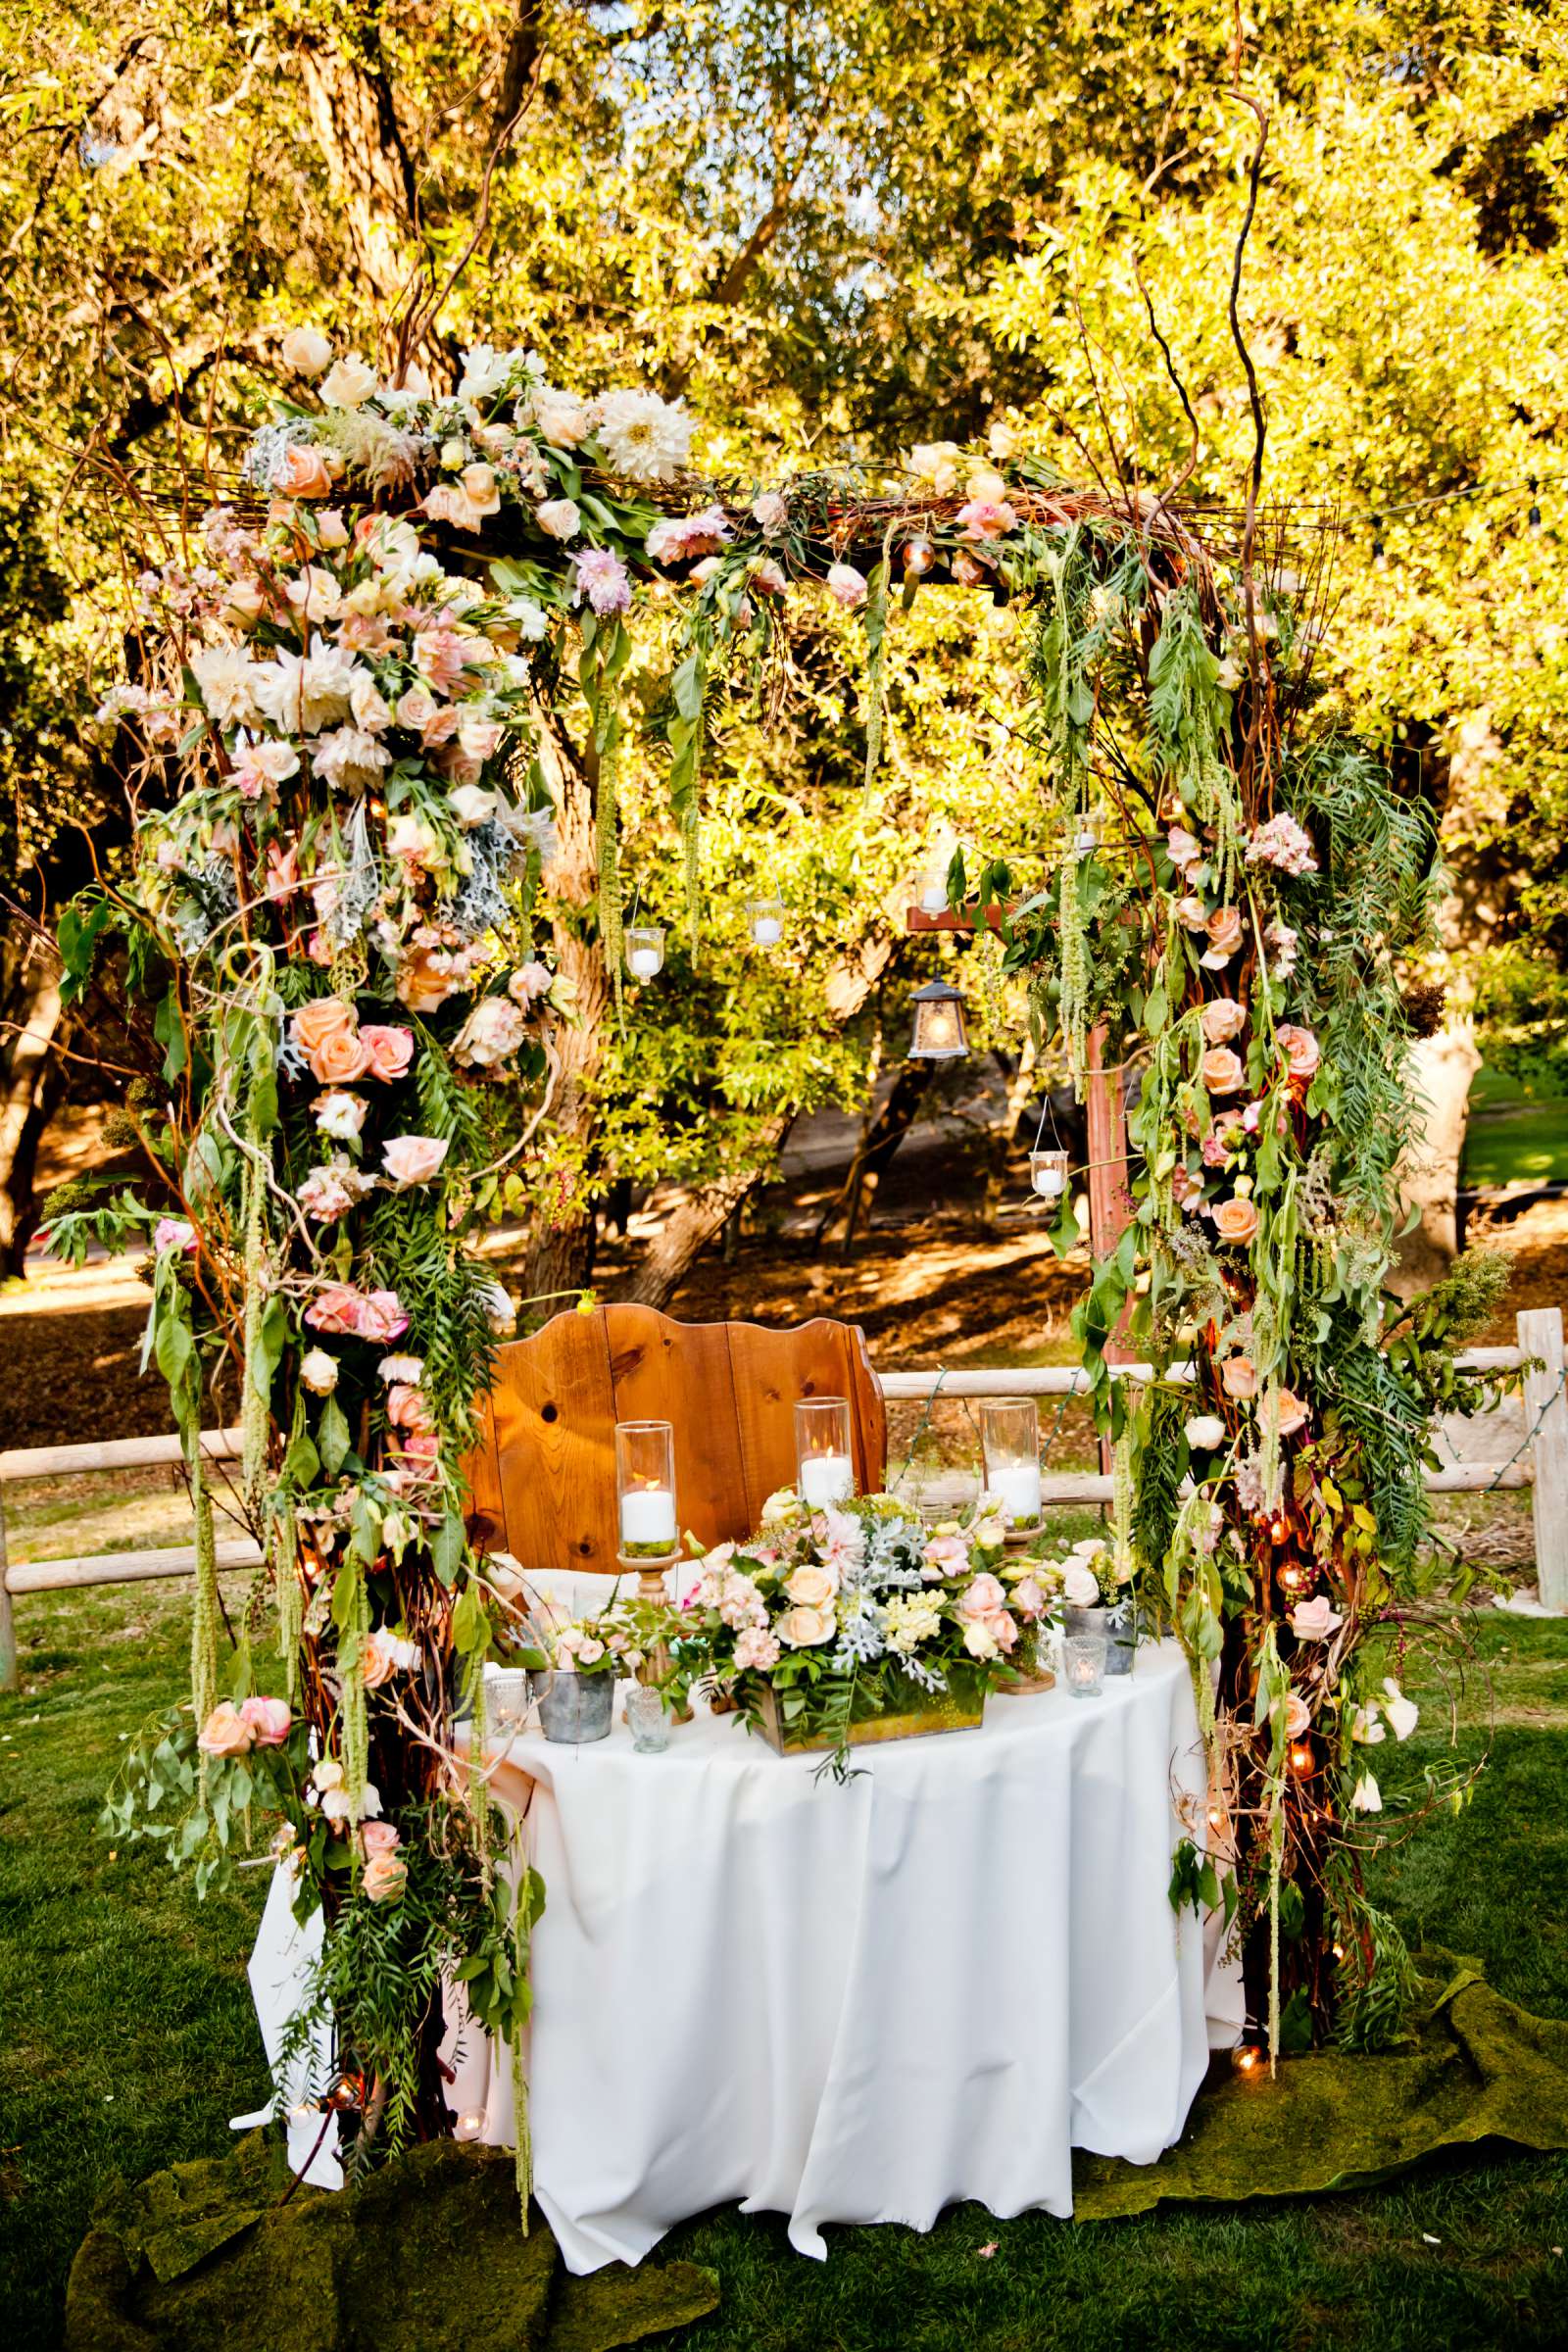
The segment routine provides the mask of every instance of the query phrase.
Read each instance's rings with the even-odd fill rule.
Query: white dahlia
[[[669,482],[685,466],[689,456],[693,430],[692,420],[681,405],[665,402],[652,391],[627,389],[605,394],[595,405],[595,437],[611,468],[635,482]]]

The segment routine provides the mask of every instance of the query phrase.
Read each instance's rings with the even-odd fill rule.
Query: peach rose
[[[831,1639],[835,1630],[833,1613],[829,1608],[795,1606],[777,1621],[773,1630],[779,1641],[792,1647],[820,1645]]]
[[[1220,998],[1203,1004],[1200,1018],[1201,1031],[1205,1044],[1210,1047],[1224,1046],[1240,1034],[1247,1022],[1247,1007],[1236,999]]]
[[[1233,1094],[1244,1089],[1246,1082],[1245,1066],[1234,1050],[1226,1046],[1215,1046],[1206,1051],[1201,1057],[1200,1073],[1205,1089],[1211,1096]]]
[[[1258,1382],[1256,1367],[1249,1357],[1239,1354],[1225,1358],[1220,1367],[1221,1383],[1226,1395],[1236,1399],[1248,1399],[1256,1396]]]
[[[322,1333],[352,1336],[357,1333],[359,1313],[362,1303],[361,1294],[349,1285],[329,1284],[324,1286],[305,1312],[305,1321],[314,1329]]]
[[[368,1075],[389,1083],[400,1079],[411,1066],[414,1049],[414,1034],[401,1026],[366,1025],[359,1034],[368,1055]]]
[[[1282,1436],[1294,1435],[1304,1426],[1308,1418],[1308,1406],[1290,1390],[1282,1388],[1278,1393],[1279,1431]]]
[[[367,1690],[379,1689],[388,1682],[397,1670],[398,1661],[390,1641],[378,1631],[372,1631],[366,1639],[362,1652],[362,1679]]]
[[[249,1752],[255,1740],[254,1727],[241,1711],[228,1702],[221,1702],[212,1710],[198,1737],[197,1744],[205,1754],[220,1758],[234,1758]]]
[[[318,448],[296,444],[289,447],[272,470],[272,486],[286,495],[298,498],[314,498],[331,496],[333,480],[324,455]]]
[[[388,1851],[373,1853],[366,1862],[362,1882],[363,1891],[369,1900],[379,1903],[398,1900],[405,1890],[407,1879],[407,1865],[399,1853]]]
[[[290,1040],[308,1054],[331,1038],[343,1035],[354,1037],[358,1030],[357,1008],[349,1002],[335,995],[313,999],[294,1013],[290,1025]]]
[[[836,1589],[834,1579],[824,1567],[808,1563],[796,1570],[786,1582],[784,1589],[791,1601],[806,1609],[820,1610],[830,1601]]]
[[[243,1701],[239,1711],[242,1718],[251,1728],[255,1746],[278,1746],[286,1740],[292,1722],[291,1709],[284,1699],[254,1694]]]
[[[1319,1066],[1320,1049],[1316,1037],[1310,1030],[1291,1024],[1283,1024],[1276,1030],[1276,1041],[1286,1054],[1292,1081],[1310,1079]]]
[[[401,1003],[414,1012],[426,1013],[440,1008],[459,985],[433,951],[419,950],[404,958],[397,971],[396,993]]]
[[[400,1834],[394,1825],[383,1821],[368,1821],[361,1825],[359,1837],[362,1851],[367,1859],[378,1853],[390,1853],[400,1845]]]
[[[389,1425],[401,1431],[423,1434],[434,1428],[429,1406],[422,1393],[417,1387],[405,1383],[395,1383],[387,1390],[386,1412]]]
[[[309,1052],[308,1057],[313,1074],[323,1084],[330,1087],[343,1086],[364,1075],[369,1067],[369,1054],[360,1035],[347,1031],[338,1031],[328,1036]]]
[[[923,1555],[925,1568],[943,1579],[953,1578],[963,1572],[969,1565],[969,1547],[959,1535],[935,1535],[926,1544]]]
[[[1179,918],[1185,927],[1196,932],[1205,931],[1208,919],[1207,911],[1200,897],[1189,894],[1178,899],[1176,910]]]
[[[988,1573],[982,1573],[973,1579],[960,1597],[958,1604],[961,1614],[969,1618],[993,1616],[1005,1608],[1006,1593],[999,1579]]]
[[[1244,927],[1240,910],[1232,906],[1222,906],[1208,916],[1205,927],[1210,949],[1200,959],[1207,968],[1220,968],[1243,945]]]
[[[1255,1237],[1258,1227],[1257,1210],[1249,1199],[1234,1197],[1217,1204],[1213,1212],[1217,1237],[1221,1242],[1238,1246],[1248,1246]]]
[[[449,1150],[448,1140],[421,1136],[407,1135],[385,1139],[382,1148],[383,1161],[393,1181],[400,1189],[428,1183],[441,1167]]]

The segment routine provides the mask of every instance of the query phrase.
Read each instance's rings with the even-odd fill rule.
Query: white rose
[[[1099,1582],[1093,1571],[1083,1562],[1070,1561],[1064,1570],[1063,1589],[1065,1599],[1075,1607],[1093,1607],[1100,1602]]]
[[[543,502],[534,511],[539,526],[546,534],[562,542],[568,542],[576,536],[580,527],[580,512],[575,503],[567,498]]]
[[[1184,1434],[1190,1446],[1197,1450],[1213,1450],[1223,1444],[1226,1434],[1226,1426],[1222,1418],[1212,1413],[1191,1416],[1184,1424]]]
[[[322,400],[329,406],[341,408],[358,408],[376,386],[375,370],[355,353],[336,362],[322,381],[320,388]]]
[[[338,1361],[322,1348],[312,1348],[301,1359],[300,1376],[306,1387],[315,1394],[322,1396],[330,1395],[337,1385],[338,1375]]]
[[[472,783],[454,788],[448,796],[448,805],[466,830],[480,825],[495,813],[499,795]]]
[[[282,339],[281,354],[284,364],[291,371],[312,380],[320,375],[330,363],[332,356],[332,345],[327,337],[315,328],[303,327],[289,330]]]

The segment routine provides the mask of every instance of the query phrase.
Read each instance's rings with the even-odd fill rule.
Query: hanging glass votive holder
[[[749,935],[756,946],[766,948],[777,945],[783,936],[785,913],[783,902],[776,898],[754,899],[747,903],[747,920]]]
[[[794,1406],[798,1471],[797,1490],[802,1504],[814,1510],[850,1500],[856,1493],[849,1401],[841,1396],[801,1398]]]
[[[1032,1533],[1039,1527],[1043,1507],[1038,1409],[1034,1399],[1026,1397],[984,1398],[980,1410],[985,1497],[1000,1507],[1011,1532]]]
[[[1061,1149],[1034,1150],[1029,1154],[1031,1191],[1045,1200],[1059,1200],[1065,1194],[1068,1176],[1068,1153]]]
[[[624,933],[624,951],[627,969],[636,980],[645,981],[654,978],[663,966],[665,932],[662,926],[629,927]]]
[[[1102,829],[1099,817],[1091,813],[1080,818],[1073,846],[1074,856],[1080,861],[1087,859],[1101,845]]]
[[[928,915],[940,915],[948,910],[949,901],[946,869],[934,865],[923,869],[916,878],[914,886],[919,910]]]

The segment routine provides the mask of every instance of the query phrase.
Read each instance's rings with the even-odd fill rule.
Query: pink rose
[[[843,563],[835,563],[827,571],[825,584],[833,598],[847,610],[856,609],[865,602],[868,591],[868,581],[857,567]]]
[[[1297,1603],[1291,1617],[1292,1632],[1300,1640],[1326,1640],[1344,1623],[1343,1616],[1334,1610],[1326,1594]]]
[[[1200,896],[1187,895],[1178,900],[1176,910],[1179,918],[1185,927],[1195,932],[1204,931],[1208,920],[1207,911]]]
[[[1035,1579],[1031,1576],[1022,1579],[1012,1589],[1011,1607],[1030,1621],[1039,1620],[1046,1612],[1048,1604],[1045,1595]]]
[[[399,1190],[429,1182],[439,1170],[448,1152],[448,1140],[415,1135],[405,1135],[385,1139],[382,1148],[382,1157],[389,1174]]]
[[[386,1399],[386,1418],[392,1427],[413,1434],[428,1434],[434,1427],[428,1403],[419,1388],[404,1383],[396,1383],[389,1388]]]
[[[409,1319],[395,1291],[379,1290],[360,1298],[356,1330],[358,1337],[383,1344],[397,1337],[408,1328]]]
[[[239,1711],[242,1718],[252,1729],[255,1746],[278,1746],[285,1742],[291,1727],[292,1719],[290,1707],[284,1699],[262,1695],[252,1695],[243,1701]]]
[[[527,1034],[524,1018],[519,1008],[509,997],[487,996],[476,1003],[452,1047],[455,1059],[468,1067],[493,1068],[515,1053]]]
[[[940,1577],[946,1579],[956,1577],[966,1570],[969,1564],[969,1551],[966,1543],[957,1535],[934,1536],[926,1544],[923,1556],[926,1566],[937,1571]]]
[[[1296,1739],[1300,1738],[1310,1730],[1311,1720],[1310,1709],[1305,1699],[1298,1692],[1292,1690],[1286,1699],[1285,1714],[1285,1727],[1288,1738]]]
[[[436,714],[440,707],[427,687],[419,685],[406,690],[395,705],[395,716],[400,726],[415,732],[421,732],[424,727]]]
[[[329,1334],[354,1335],[358,1327],[358,1314],[362,1302],[360,1293],[351,1286],[328,1283],[305,1311],[305,1320],[313,1329]]]
[[[1244,927],[1241,911],[1233,906],[1222,906],[1209,915],[1205,927],[1210,947],[1200,959],[1205,968],[1217,969],[1222,967],[1243,945]]]
[[[552,985],[552,973],[543,962],[535,959],[514,970],[508,981],[508,995],[519,1005],[530,1005],[545,996]]]
[[[368,1860],[372,1855],[394,1852],[400,1844],[400,1834],[394,1825],[383,1821],[368,1821],[360,1826],[359,1837],[362,1852]]]
[[[1286,1053],[1292,1082],[1309,1080],[1319,1066],[1320,1049],[1316,1037],[1310,1030],[1291,1024],[1282,1024],[1276,1031],[1276,1042]]]
[[[390,1083],[401,1078],[411,1065],[414,1049],[413,1032],[398,1026],[368,1025],[361,1029],[360,1038],[368,1054],[368,1075]]]
[[[1247,1022],[1247,1008],[1239,1000],[1223,997],[1204,1004],[1200,1016],[1200,1025],[1205,1044],[1213,1048],[1227,1044],[1241,1033]]]
[[[1215,1046],[1204,1052],[1200,1063],[1200,1077],[1209,1096],[1221,1096],[1240,1092],[1246,1084],[1245,1067],[1234,1050],[1226,1046]]]
[[[1235,1246],[1248,1246],[1254,1239],[1258,1228],[1257,1210],[1249,1199],[1234,1197],[1217,1204],[1212,1212],[1217,1236],[1221,1242]]]
[[[255,1740],[255,1728],[242,1712],[228,1702],[221,1702],[212,1710],[198,1736],[197,1744],[202,1751],[211,1756],[231,1759],[249,1752]]]
[[[972,539],[980,541],[996,540],[1017,527],[1017,516],[1012,507],[1004,500],[974,498],[959,510],[956,519],[959,528]]]
[[[154,1231],[154,1250],[160,1255],[169,1250],[176,1250],[187,1254],[194,1253],[198,1246],[197,1237],[193,1225],[187,1220],[163,1216],[159,1221]]]
[[[1201,860],[1204,855],[1202,843],[1186,828],[1177,825],[1170,828],[1167,837],[1167,851],[1173,864],[1183,875],[1189,866]]]
[[[959,1598],[958,1606],[961,1614],[969,1619],[990,1617],[1004,1609],[1006,1597],[1004,1590],[998,1578],[988,1573],[982,1573],[974,1578]]]

